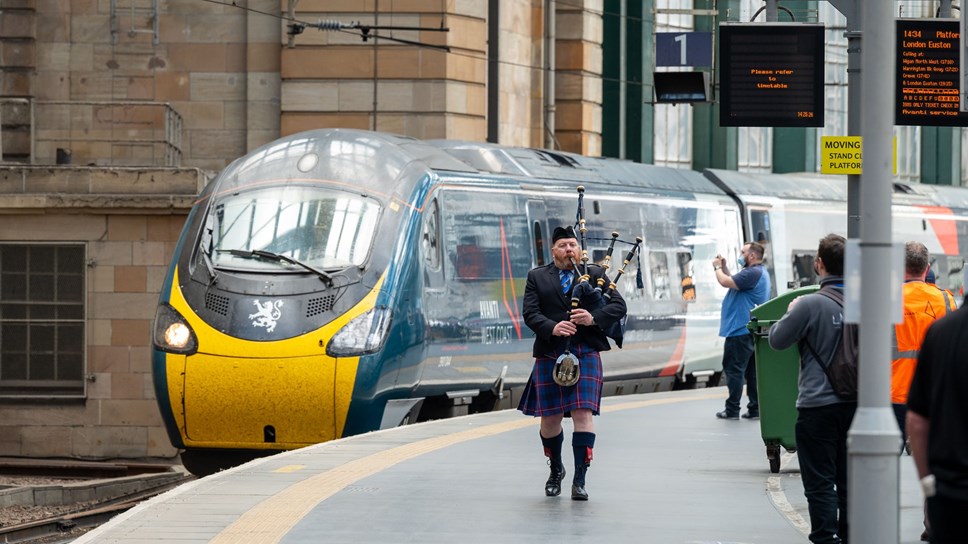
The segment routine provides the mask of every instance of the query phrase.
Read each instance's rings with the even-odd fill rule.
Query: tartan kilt
[[[572,352],[579,360],[579,382],[572,386],[562,387],[555,383],[552,375],[555,364],[560,353],[556,351],[553,356],[536,357],[531,375],[522,393],[518,409],[525,414],[538,417],[562,414],[569,416],[572,410],[581,409],[590,409],[594,415],[599,415],[603,384],[603,371],[600,353],[582,344],[572,347]]]

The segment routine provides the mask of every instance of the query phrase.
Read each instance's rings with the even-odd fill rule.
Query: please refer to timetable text
[[[778,78],[794,75],[794,70],[786,69],[764,69],[750,68],[750,76],[764,76],[766,81],[758,81],[755,86],[759,89],[788,89],[790,84]]]

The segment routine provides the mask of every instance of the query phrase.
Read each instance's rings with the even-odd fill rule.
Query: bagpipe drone
[[[606,305],[616,291],[617,286],[630,262],[635,258],[637,271],[637,288],[643,288],[643,284],[638,254],[643,240],[642,236],[636,236],[635,243],[619,240],[619,232],[613,230],[605,256],[601,265],[604,270],[603,275],[592,285],[588,271],[588,254],[586,242],[587,230],[584,207],[584,186],[577,186],[579,199],[575,225],[579,233],[581,256],[581,268],[572,258],[572,264],[576,272],[580,270],[581,276],[572,291],[571,302],[572,309],[583,308],[590,312],[600,309]],[[570,352],[571,338],[567,337],[564,351],[556,361],[553,373],[553,379],[559,386],[570,386],[576,384],[580,376],[579,359]],[[608,274],[616,241],[631,246],[614,280],[609,280]],[[603,332],[621,349],[624,337],[626,318],[622,319],[608,327],[603,328]],[[592,240],[607,240],[602,238],[588,238]]]

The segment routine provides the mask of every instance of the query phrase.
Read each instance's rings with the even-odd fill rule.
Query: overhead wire
[[[364,38],[364,41],[376,38],[391,40],[402,44],[442,51],[443,53],[486,62],[490,61],[485,56],[457,51],[449,47],[423,43],[417,41],[384,35],[371,30],[364,36],[360,31],[350,28],[340,27],[336,24],[328,25],[324,23],[322,26],[327,26],[326,30],[330,30]],[[319,23],[309,23],[296,18],[259,10],[240,5],[236,0],[198,0],[203,2],[241,9],[247,11],[306,26],[316,28]],[[533,70],[563,72],[563,70],[505,60],[498,59],[493,62],[504,65]],[[598,77],[603,81],[643,87],[647,85],[643,82],[607,77],[600,75]],[[560,0],[552,0],[553,2],[577,6]],[[604,13],[597,10],[585,10],[594,13]],[[303,31],[299,30],[297,34]]]
[[[365,40],[379,38],[393,41],[403,44],[440,51],[446,54],[487,62],[496,62],[501,65],[545,72],[577,72],[572,70],[564,70],[500,59],[492,60],[481,54],[459,51],[447,46],[440,46],[402,38],[385,35],[373,30],[364,33],[355,28],[339,27],[335,24],[325,29],[360,37]],[[269,12],[262,11],[239,5],[237,0],[199,0],[203,2],[232,7],[311,27],[317,28],[320,23],[308,23],[295,18]],[[619,13],[585,8],[584,6],[563,0],[550,0],[554,3],[582,8],[585,12],[601,15],[605,14],[617,16],[632,20],[650,22],[655,21],[628,16],[624,16]],[[610,77],[600,74],[595,75],[604,82],[623,84],[641,88],[653,86],[643,81],[639,81]],[[414,28],[410,30],[438,30],[426,28]],[[401,30],[406,28],[394,27],[394,29]],[[443,18],[441,22],[443,28]]]
[[[236,0],[199,0],[203,2],[235,8],[291,22],[288,26],[290,37],[301,34],[306,27],[315,28],[322,30],[339,31],[346,29],[359,30],[359,36],[365,42],[371,39],[379,38],[427,48],[449,51],[449,46],[424,43],[396,38],[392,36],[392,30],[406,30],[436,32],[449,32],[448,28],[442,26],[438,28],[428,27],[380,27],[376,25],[366,25],[358,22],[354,23],[345,23],[338,21],[330,20],[313,23],[300,20],[294,17],[267,12],[239,5]],[[375,30],[389,30],[391,35],[378,35]]]

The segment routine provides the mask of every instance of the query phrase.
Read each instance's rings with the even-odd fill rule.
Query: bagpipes
[[[584,186],[577,186],[579,198],[576,224],[579,234],[581,254],[581,276],[572,291],[571,304],[572,309],[583,308],[590,312],[600,309],[606,305],[616,291],[617,285],[630,262],[635,258],[637,265],[637,288],[643,288],[639,258],[639,249],[643,241],[643,237],[637,236],[634,243],[619,240],[619,232],[613,231],[602,265],[604,272],[592,286],[588,269],[588,254],[586,242],[587,229],[584,210]],[[574,385],[578,381],[580,374],[578,358],[570,352],[571,338],[567,338],[564,352],[556,361],[552,379],[559,385],[566,386]],[[631,246],[614,280],[609,280],[608,275],[615,244],[618,240]],[[624,316],[621,320],[603,329],[606,336],[614,340],[618,348],[622,347],[626,321]],[[579,272],[578,263],[572,260],[574,271]],[[606,240],[601,238],[590,238],[594,240]]]

